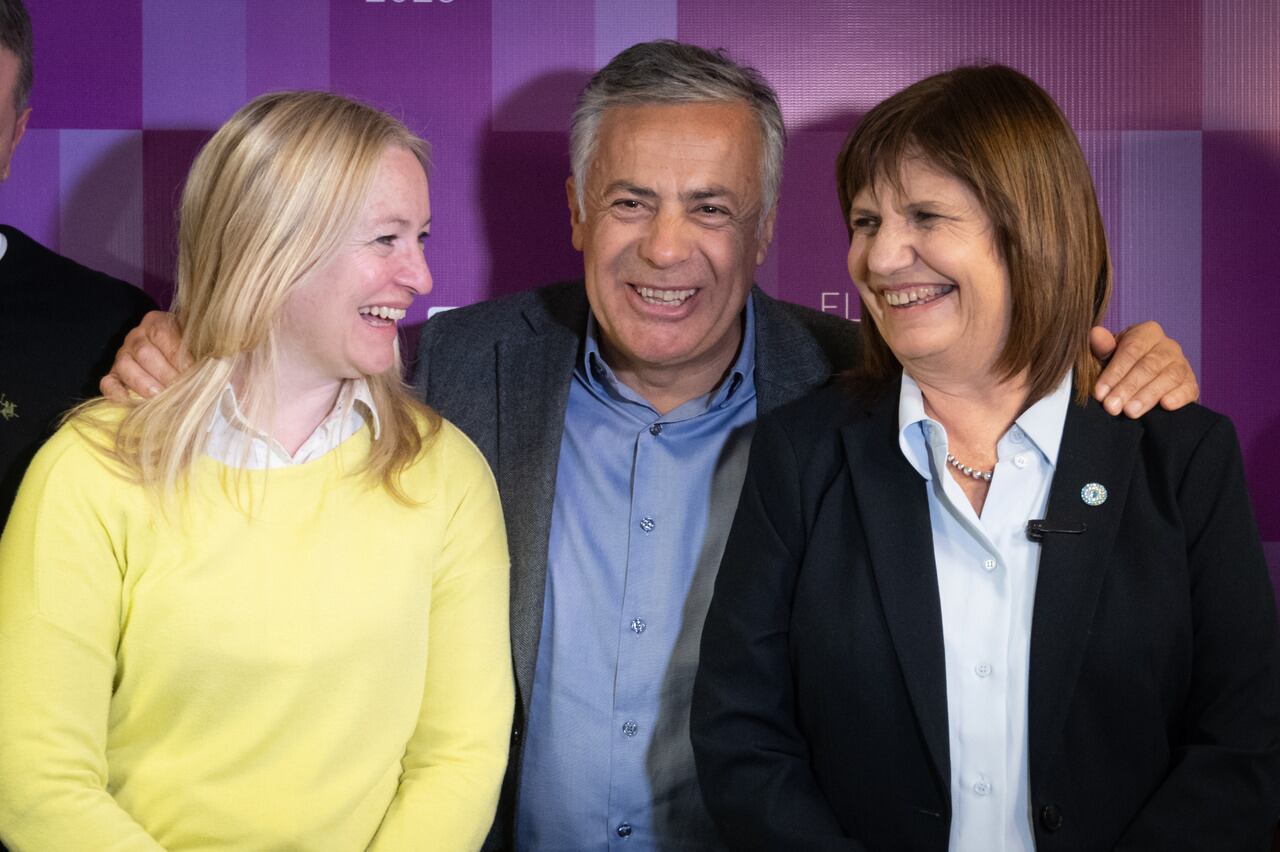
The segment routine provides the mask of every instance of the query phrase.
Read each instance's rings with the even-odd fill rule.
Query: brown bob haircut
[[[963,66],[919,81],[875,106],[847,137],[837,162],[838,193],[847,228],[853,199],[862,189],[886,184],[900,189],[901,165],[914,157],[966,183],[992,221],[996,247],[1008,270],[1011,289],[1010,332],[995,367],[1007,379],[1028,371],[1029,405],[1051,392],[1070,368],[1075,367],[1076,401],[1083,405],[1100,369],[1088,346],[1088,329],[1100,322],[1110,296],[1112,272],[1103,225],[1087,163],[1070,125],[1053,99],[1031,79],[1008,66]],[[897,376],[899,364],[872,321],[861,326],[862,358],[847,377],[854,388],[883,388]]]

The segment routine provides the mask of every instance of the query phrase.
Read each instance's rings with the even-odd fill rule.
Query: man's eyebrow
[[[605,189],[603,195],[608,196],[618,192],[622,192],[627,194],[645,198],[657,198],[657,193],[653,190],[646,187],[639,186],[624,180],[620,180],[609,184]]]
[[[691,190],[683,194],[683,198],[688,201],[700,201],[718,198],[726,198],[732,200],[737,200],[737,196],[735,192],[727,187],[719,185],[712,185],[707,187]]]

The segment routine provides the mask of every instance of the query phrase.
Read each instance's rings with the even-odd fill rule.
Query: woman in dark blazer
[[[1152,412],[1138,421],[1111,418],[1086,393],[1098,371],[1086,337],[1105,309],[1112,278],[1101,221],[1084,155],[1058,107],[1037,85],[1011,68],[963,67],[914,84],[873,109],[847,140],[838,164],[839,191],[851,237],[849,268],[863,303],[863,365],[840,384],[760,420],[740,505],[705,626],[691,732],[705,800],[731,849],[868,850],[1265,850],[1280,794],[1280,669],[1273,595],[1244,483],[1239,451],[1230,421],[1201,407]]]

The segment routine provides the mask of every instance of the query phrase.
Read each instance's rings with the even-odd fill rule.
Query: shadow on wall
[[[1202,376],[1203,402],[1233,419],[1243,452],[1247,478],[1262,540],[1280,542],[1280,493],[1272,485],[1280,475],[1280,397],[1276,393],[1275,369],[1264,366],[1274,363],[1276,326],[1280,321],[1280,288],[1275,286],[1276,269],[1280,267],[1280,250],[1272,209],[1280,191],[1280,130],[1262,131],[1204,131],[1202,155]],[[1280,565],[1272,564],[1273,576],[1280,598]]]
[[[491,298],[582,275],[582,260],[572,246],[564,182],[570,173],[568,132],[573,102],[589,78],[589,72],[565,70],[534,77],[496,107],[490,132],[484,135],[480,157],[479,196],[475,202],[484,215],[484,238],[491,263],[486,297]],[[540,124],[555,130],[503,129],[528,127],[531,107],[544,108],[548,102],[565,104],[563,115],[549,116]]]
[[[479,174],[474,182],[476,193],[473,203],[483,218],[483,255],[488,262],[479,299],[496,298],[550,283],[582,277],[582,259],[572,246],[564,182],[570,173],[568,132],[574,100],[591,75],[589,71],[565,70],[544,74],[530,80],[497,105],[490,124],[477,135]],[[423,323],[401,327],[400,345],[406,364],[413,360]],[[552,103],[557,105],[557,115],[544,115]],[[538,126],[556,128],[549,130],[527,129]]]
[[[161,306],[167,308],[172,298],[176,270],[178,209],[187,174],[199,150],[214,133],[213,129],[149,130],[145,132],[143,144],[143,220],[145,236],[143,266],[143,288]]]
[[[87,266],[138,286],[143,284],[144,204],[141,176],[142,134],[132,134],[122,137],[103,152],[62,199],[60,221],[51,222],[51,232],[60,234],[59,246],[62,253]]]

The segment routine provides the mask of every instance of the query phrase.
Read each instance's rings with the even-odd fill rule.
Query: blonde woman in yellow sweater
[[[15,852],[73,850],[454,850],[478,848],[491,821],[504,768],[513,699],[508,645],[506,540],[494,481],[479,452],[455,428],[412,399],[400,379],[395,323],[431,283],[420,243],[431,228],[424,144],[397,121],[369,107],[324,92],[265,95],[242,108],[208,143],[192,168],[182,199],[176,309],[194,365],[159,396],[124,407],[98,400],[78,410],[33,461],[0,543],[0,838]]]

